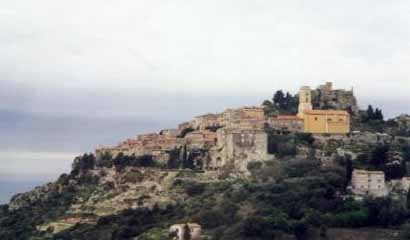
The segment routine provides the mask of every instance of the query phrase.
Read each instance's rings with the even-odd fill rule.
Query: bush
[[[88,154],[87,153],[82,156],[79,156],[75,158],[72,164],[72,173],[73,175],[77,175],[78,173],[93,169],[94,169],[95,165],[95,157],[92,153]]]
[[[139,167],[154,167],[155,163],[152,156],[150,155],[146,155],[138,156],[132,155],[130,156],[122,154],[124,153],[120,153],[113,159],[113,163],[116,169],[120,170],[128,166]]]
[[[184,138],[188,133],[196,131],[191,127],[189,127],[184,129],[183,129],[179,135],[176,137],[180,138]]]
[[[309,144],[309,145],[313,144],[315,140],[312,134],[310,133],[296,133],[296,135],[295,136],[297,141],[301,143]]]
[[[204,192],[205,188],[204,184],[193,182],[191,182],[185,186],[185,191],[189,196],[193,196],[202,194]]]

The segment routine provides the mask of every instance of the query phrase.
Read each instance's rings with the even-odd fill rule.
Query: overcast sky
[[[406,0],[354,0],[338,1],[318,0],[314,1],[228,0],[120,0],[57,1],[53,0],[1,0],[0,7],[0,178],[52,178],[68,168],[73,156],[92,149],[100,143],[115,143],[124,138],[143,132],[173,127],[179,122],[190,119],[195,114],[220,111],[227,107],[259,104],[277,89],[295,92],[302,85],[316,86],[325,81],[333,81],[336,87],[347,88],[354,86],[360,105],[373,104],[382,108],[388,117],[410,112],[410,2]]]

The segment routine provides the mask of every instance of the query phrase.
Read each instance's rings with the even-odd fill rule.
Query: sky
[[[98,144],[114,144],[123,139],[140,133],[175,127],[180,122],[191,119],[195,115],[210,112],[219,112],[226,108],[247,105],[257,105],[271,96],[274,90],[281,89],[295,93],[301,85],[315,86],[331,80],[337,88],[353,88],[360,104],[364,108],[368,103],[382,108],[387,118],[410,112],[410,4],[407,0],[313,1],[292,0],[282,1],[258,0],[249,1],[239,0],[139,0],[96,0],[78,1],[29,0],[23,1],[1,0],[0,7],[0,202],[9,197],[14,188],[2,195],[10,181],[28,184],[17,184],[15,192],[26,190],[32,185],[52,180],[69,170],[72,159],[77,155],[92,151]]]

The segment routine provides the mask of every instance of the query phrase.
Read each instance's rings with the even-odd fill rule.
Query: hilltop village
[[[211,113],[194,117],[191,121],[182,123],[175,129],[167,129],[154,133],[143,134],[124,141],[113,147],[100,147],[95,150],[97,158],[109,157],[114,158],[120,154],[126,156],[151,156],[153,160],[165,165],[176,156],[180,159],[182,154],[189,154],[193,165],[196,169],[207,170],[217,170],[227,166],[234,167],[238,173],[248,174],[249,163],[256,161],[268,161],[276,158],[268,152],[268,135],[266,129],[270,129],[282,134],[293,133],[309,134],[319,139],[325,135],[331,138],[346,139],[347,134],[352,137],[351,118],[358,115],[359,109],[352,90],[334,89],[330,81],[314,89],[308,86],[302,86],[296,96],[298,108],[296,114],[277,114],[271,115],[267,113],[266,106],[248,106],[235,109],[228,109],[221,113]],[[407,192],[410,186],[410,177],[404,177],[399,180],[385,181],[385,175],[383,171],[371,171],[363,169],[355,169],[352,173],[351,185],[348,187],[358,200],[368,195],[377,197],[386,196],[392,190]],[[353,131],[357,136],[360,131]],[[380,140],[380,134],[376,137]]]
[[[355,239],[358,233],[369,239],[410,239],[410,227],[405,224],[410,221],[410,116],[405,114],[386,121],[381,110],[370,105],[364,110],[359,108],[353,90],[337,89],[329,82],[314,88],[303,86],[295,95],[278,90],[259,106],[249,106],[196,116],[190,121],[181,123],[174,129],[165,129],[155,133],[142,134],[122,141],[116,146],[100,146],[95,149],[95,153],[85,154],[74,159],[71,172],[60,176],[57,181],[36,188],[28,193],[16,194],[7,206],[0,206],[0,239],[80,239],[101,240],[120,239],[157,240],[184,239],[247,240],[278,239],[282,240],[319,239],[340,240]],[[373,230],[365,232],[362,227],[382,228],[375,234]],[[19,222],[18,226],[11,223]]]
[[[315,92],[306,86],[301,88],[298,95],[299,101],[298,112],[294,115],[280,115],[267,117],[263,106],[244,107],[236,109],[228,109],[221,113],[201,115],[188,122],[181,123],[177,129],[170,129],[162,130],[158,133],[143,134],[124,141],[114,147],[100,147],[95,150],[98,157],[108,154],[114,157],[119,154],[140,156],[145,155],[153,156],[154,160],[165,163],[170,159],[172,150],[188,147],[190,151],[197,155],[195,160],[205,169],[216,169],[231,163],[239,164],[242,168],[246,168],[248,161],[269,159],[267,148],[267,135],[264,128],[271,128],[280,131],[297,132],[317,134],[346,134],[350,132],[350,113],[346,109],[358,109],[352,91],[333,90],[332,83],[327,83],[318,88],[321,98],[337,101],[339,95],[350,95],[353,100],[339,110],[322,110],[313,108],[312,96]]]

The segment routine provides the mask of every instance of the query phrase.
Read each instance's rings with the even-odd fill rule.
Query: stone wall
[[[267,148],[267,134],[261,129],[221,129],[217,131],[217,145],[213,148],[210,149],[210,156],[211,160],[208,167],[215,168],[219,168],[228,165],[232,165],[241,172],[247,172],[247,164],[251,161],[262,161],[268,159]]]
[[[333,89],[332,83],[327,83],[320,86],[316,89],[312,91],[312,101],[314,108],[321,109],[351,109],[354,113],[358,113],[358,109],[359,110],[356,97],[354,95],[353,90]]]
[[[269,124],[272,128],[284,131],[297,132],[303,132],[304,130],[304,120],[295,116],[278,116],[269,119]]]

